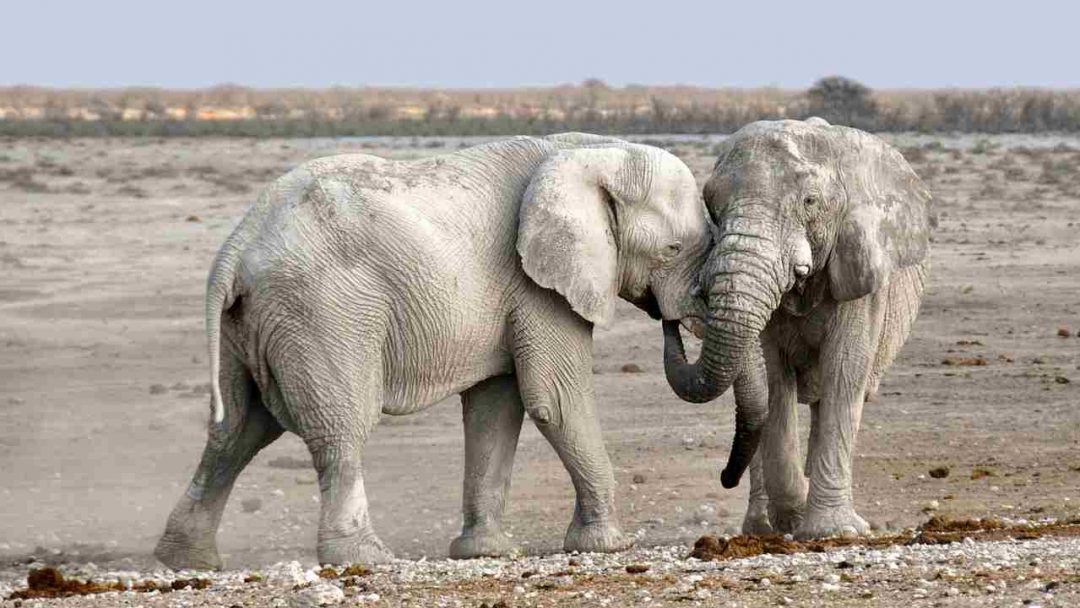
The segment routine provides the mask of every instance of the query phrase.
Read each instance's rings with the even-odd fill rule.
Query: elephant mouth
[[[706,327],[703,318],[696,316],[691,316],[680,319],[681,325],[690,332],[698,339],[700,340],[704,339]]]

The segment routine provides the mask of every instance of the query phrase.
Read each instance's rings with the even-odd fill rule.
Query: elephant
[[[743,127],[722,144],[713,172],[704,187],[704,200],[718,232],[702,272],[701,288],[708,301],[702,353],[697,362],[688,364],[677,322],[664,320],[666,375],[673,390],[686,401],[707,402],[734,386],[737,415],[731,457],[721,475],[723,487],[735,487],[750,464],[750,501],[743,527],[745,534],[792,533],[801,539],[864,534],[870,529],[853,507],[851,458],[864,402],[874,398],[881,377],[902,346],[916,318],[929,268],[929,241],[933,224],[930,193],[898,151],[874,135],[814,118],[806,121],[759,121]],[[800,465],[796,403],[810,404],[811,428],[805,466]]]
[[[300,436],[311,453],[322,496],[316,555],[322,564],[379,563],[394,557],[372,528],[362,474],[362,447],[381,416],[411,414],[460,393],[466,434],[462,532],[449,547],[452,558],[497,555],[513,550],[501,525],[521,423],[526,412],[565,464],[577,495],[574,513],[563,543],[567,551],[619,551],[632,545],[619,526],[614,499],[614,477],[596,414],[592,381],[592,329],[612,320],[616,296],[627,300],[659,320],[701,316],[705,300],[692,292],[711,241],[712,229],[696,181],[683,161],[661,149],[588,134],[568,133],[539,138],[517,137],[420,160],[394,161],[357,153],[311,160],[274,181],[261,194],[220,249],[208,278],[206,313],[210,368],[212,418],[203,455],[189,486],[172,511],[154,555],[171,568],[221,568],[215,534],[234,480],[255,454],[287,430]]]

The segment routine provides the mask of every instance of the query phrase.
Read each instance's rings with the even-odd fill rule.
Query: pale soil
[[[442,152],[434,143],[382,140],[377,143],[321,140],[199,140],[4,140],[0,145],[0,558],[6,564],[34,555],[55,561],[94,562],[114,568],[153,568],[149,553],[202,448],[208,406],[202,299],[205,275],[216,249],[263,184],[302,160],[331,153],[362,150],[401,159]],[[1080,143],[1034,137],[979,140],[905,136],[897,138],[935,194],[940,223],[935,238],[930,282],[913,336],[881,385],[880,399],[865,409],[856,462],[856,507],[879,528],[906,527],[927,519],[923,509],[936,500],[940,512],[969,516],[1074,517],[1080,513],[1080,228]],[[691,544],[701,534],[737,531],[745,506],[746,485],[724,492],[716,479],[730,443],[733,416],[730,395],[705,407],[680,402],[662,378],[660,327],[630,306],[622,306],[613,328],[596,332],[596,386],[607,445],[616,469],[622,522],[642,547]],[[459,527],[462,446],[459,405],[453,398],[418,415],[385,419],[366,450],[367,485],[375,528],[399,556],[442,558]],[[308,460],[300,440],[287,435],[259,455],[239,480],[224,518],[218,544],[229,566],[254,568],[289,559],[312,564],[318,507],[314,471],[270,465],[283,457]],[[530,424],[525,424],[506,524],[528,553],[557,551],[572,510],[572,486],[555,454]],[[683,138],[669,143],[703,181],[714,160],[713,143]],[[484,594],[444,589],[477,604]],[[950,476],[933,480],[928,469],[949,466]],[[257,512],[245,512],[242,501],[262,501]],[[0,577],[9,581],[26,572],[8,568]],[[642,373],[623,373],[625,364],[639,365]],[[976,467],[989,474],[972,480]]]

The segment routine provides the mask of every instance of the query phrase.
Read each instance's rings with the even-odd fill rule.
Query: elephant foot
[[[796,538],[803,540],[836,537],[853,537],[866,534],[870,531],[870,527],[866,521],[856,513],[853,507],[849,506],[828,508],[809,508],[795,534]]]
[[[156,559],[172,570],[219,570],[223,568],[223,562],[219,554],[214,540],[198,542],[184,535],[166,532],[158,542],[153,553]]]
[[[452,541],[449,551],[449,557],[453,559],[468,559],[482,557],[502,557],[514,553],[516,548],[509,537],[500,530],[487,529],[483,530],[475,529],[468,529]]]
[[[317,546],[317,557],[320,564],[327,565],[344,565],[361,564],[368,565],[386,563],[394,560],[393,554],[374,533],[369,533],[328,539],[319,539]]]
[[[769,518],[768,507],[767,501],[754,501],[749,504],[748,509],[742,524],[742,534],[746,535],[761,536],[773,534],[774,530]]]
[[[569,552],[601,552],[606,553],[623,551],[629,549],[633,544],[633,539],[623,534],[616,523],[612,521],[600,521],[582,525],[575,520],[568,529],[564,541],[564,551]]]
[[[793,534],[798,530],[804,520],[806,507],[805,503],[793,505],[776,505],[770,502],[768,509],[768,518],[773,530],[779,534]]]

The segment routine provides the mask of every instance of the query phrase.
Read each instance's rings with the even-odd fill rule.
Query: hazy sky
[[[752,87],[768,85],[803,88],[822,75],[843,74],[878,88],[1015,86],[1080,87],[1080,2],[1028,0],[1003,3],[947,0],[833,1],[788,2],[761,0],[726,2],[543,0],[344,1],[116,0],[24,0],[4,3],[0,28],[0,85],[22,84],[92,87],[139,85],[198,87],[227,82],[264,87],[390,85],[454,87],[502,87],[575,83],[594,76],[617,86],[628,83]]]

